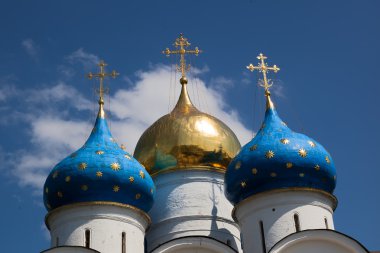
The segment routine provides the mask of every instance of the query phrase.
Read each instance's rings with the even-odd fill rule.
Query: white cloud
[[[61,75],[64,79],[68,79],[72,78],[75,74],[75,72],[73,68],[65,65],[61,65],[57,67],[57,70]]]
[[[28,102],[39,103],[44,105],[53,104],[59,102],[64,102],[68,104],[68,106],[72,106],[79,110],[90,110],[94,107],[92,103],[88,100],[83,97],[75,88],[61,81],[57,83],[52,87],[48,88],[46,87],[42,89],[38,90],[32,90],[28,92],[27,97]]]
[[[36,104],[43,105],[36,110],[29,110],[23,113],[27,114],[26,120],[29,126],[26,130],[30,136],[29,141],[32,148],[19,150],[6,159],[5,166],[11,166],[13,174],[21,185],[30,187],[37,193],[41,194],[42,186],[48,173],[56,163],[83,145],[91,130],[96,114],[92,109],[95,102],[91,102],[83,97],[75,88],[64,83],[60,82],[50,88],[40,89],[35,95],[32,91],[24,91],[23,96],[28,92],[30,98],[24,102],[23,108],[33,108]],[[180,92],[180,82],[174,80],[170,67],[159,65],[147,71],[138,71],[137,80],[130,88],[117,90],[110,98],[111,103],[110,107],[112,114],[109,121],[112,132],[119,144],[124,143],[131,154],[137,142],[144,130],[160,117],[169,112],[175,104]],[[191,78],[189,84],[189,93],[195,105],[201,110],[218,118],[231,127],[243,144],[250,140],[252,134],[241,122],[236,111],[231,108],[224,102],[223,95],[220,91],[216,91],[214,86],[207,87],[203,81],[197,78]],[[92,111],[93,117],[80,118],[73,116],[84,110]],[[67,101],[63,110],[59,103],[63,101]],[[69,112],[68,116],[65,111]]]
[[[14,85],[1,82],[0,82],[2,87],[0,89],[0,102],[4,102],[14,95],[16,92],[16,87],[15,89]]]
[[[282,98],[286,98],[284,87],[284,85],[283,81],[279,79],[275,79],[274,81],[273,79],[273,85],[271,89],[271,90],[276,96],[277,97]]]
[[[233,87],[234,85],[234,83],[232,79],[229,79],[225,77],[221,76],[220,77],[212,78],[210,82],[210,84],[214,89],[219,91],[224,92],[229,89]]]
[[[17,179],[20,185],[25,186],[29,186],[39,194],[41,193],[42,186],[48,173],[54,166],[56,164],[72,152],[82,146],[90,132],[92,127],[89,122],[73,121],[67,121],[57,118],[52,118],[48,116],[35,119],[31,122],[31,143],[34,148],[27,150],[20,150],[12,156],[10,156],[8,161],[6,161],[7,164],[13,167],[12,172],[13,176]]]
[[[28,38],[28,39],[23,40],[21,44],[24,49],[28,55],[35,59],[37,59],[36,58],[38,54],[38,48],[36,44],[32,39]]]
[[[99,61],[99,57],[93,54],[85,52],[83,48],[79,48],[79,49],[75,51],[69,55],[64,58],[70,62],[70,63],[75,64],[73,63],[78,63],[82,64],[85,69],[92,69]]]

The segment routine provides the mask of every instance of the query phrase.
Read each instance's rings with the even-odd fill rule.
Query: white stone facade
[[[369,253],[361,244],[349,237],[343,234],[334,231],[328,230],[310,230],[308,231],[304,231],[290,235],[281,241],[272,248],[269,253],[322,253]]]
[[[235,207],[234,216],[241,227],[243,250],[248,253],[263,253],[267,252],[279,241],[289,235],[296,232],[309,229],[334,229],[333,219],[332,215],[336,204],[336,199],[331,195],[316,190],[289,189],[285,190],[276,190],[255,195],[241,202]]]
[[[127,252],[140,253],[144,253],[144,247],[145,229],[149,226],[150,220],[148,216],[141,210],[126,205],[107,203],[81,203],[62,207],[55,210],[47,215],[46,222],[51,234],[51,248],[63,245],[66,246],[79,246],[86,247],[87,243],[89,248],[104,253],[120,253]],[[86,229],[89,233],[86,239]],[[122,248],[124,244],[125,250],[124,252]]]
[[[200,250],[196,252],[229,252],[233,249],[237,252],[241,252],[240,233],[239,228],[232,218],[231,214],[233,207],[224,194],[224,174],[218,172],[197,168],[159,174],[154,178],[156,189],[156,198],[155,203],[149,214],[152,219],[152,224],[147,234],[148,252],[194,252],[195,248]],[[200,241],[207,241],[208,246],[214,244],[214,248],[207,249],[207,246],[202,247],[196,244]],[[182,245],[179,247],[173,247],[173,245]],[[216,248],[224,250],[215,251]],[[210,238],[208,240],[202,239],[207,237]]]

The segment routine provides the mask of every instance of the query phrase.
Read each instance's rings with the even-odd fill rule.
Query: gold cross
[[[268,71],[272,71],[275,73],[276,73],[281,69],[274,65],[272,66],[274,67],[268,67],[267,63],[265,63],[265,59],[267,59],[268,58],[261,53],[257,57],[261,62],[258,63],[258,66],[254,66],[253,64],[248,65],[247,68],[249,70],[252,72],[255,70],[259,70],[259,72],[263,73],[263,80],[261,80],[260,85],[260,86],[264,87],[265,91],[265,94],[268,95],[270,94],[269,89],[273,84],[271,80],[269,79],[267,79],[267,73]]]
[[[108,77],[116,78],[119,74],[114,70],[110,73],[106,73],[104,69],[107,64],[102,60],[101,59],[98,65],[100,69],[100,72],[94,74],[90,72],[87,76],[90,80],[94,77],[99,79],[100,83],[99,90],[98,89],[99,97],[99,103],[104,103],[103,97],[104,97],[105,90],[103,84],[103,82],[104,78],[110,76]]]
[[[195,54],[197,57],[202,51],[197,48],[196,46],[194,50],[187,50],[186,48],[191,45],[188,41],[187,38],[184,38],[182,32],[179,37],[179,38],[176,39],[174,44],[173,45],[178,49],[174,50],[171,50],[167,47],[162,53],[169,57],[170,55],[175,54],[180,54],[180,62],[179,67],[177,64],[177,69],[180,73],[181,71],[182,76],[180,80],[181,84],[187,84],[186,73],[190,69],[190,65],[186,65],[185,55],[188,54]]]

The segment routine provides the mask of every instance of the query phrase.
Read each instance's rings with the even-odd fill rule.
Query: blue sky
[[[0,11],[0,28],[2,32],[0,43],[0,111],[2,116],[0,120],[0,171],[2,204],[0,217],[2,249],[8,252],[38,252],[49,247],[43,221],[46,211],[42,205],[41,188],[45,176],[53,166],[68,154],[81,146],[91,129],[96,112],[96,100],[93,90],[95,83],[83,77],[89,71],[96,71],[95,62],[104,58],[109,64],[109,70],[114,69],[121,73],[120,78],[109,82],[111,90],[107,107],[111,109],[110,121],[112,130],[119,143],[125,143],[131,153],[141,132],[172,107],[179,89],[170,66],[174,59],[166,59],[160,51],[171,45],[181,31],[194,46],[199,46],[204,52],[201,56],[189,58],[195,67],[189,84],[191,96],[199,108],[218,117],[230,125],[244,144],[259,127],[264,111],[263,91],[256,86],[258,74],[248,72],[244,67],[250,63],[257,64],[256,55],[261,52],[267,55],[269,64],[277,64],[282,70],[274,76],[273,98],[282,118],[293,130],[304,133],[322,143],[334,158],[338,173],[338,181],[335,193],[340,201],[334,217],[336,229],[357,239],[371,250],[380,249],[377,232],[380,222],[379,214],[380,172],[378,159],[380,136],[378,59],[380,59],[379,0],[346,1],[258,0],[236,1],[101,1],[93,0],[71,1],[33,1],[5,0]]]

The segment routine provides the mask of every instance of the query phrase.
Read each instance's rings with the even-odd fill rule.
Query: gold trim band
[[[178,171],[187,171],[191,170],[206,171],[218,172],[224,174],[225,174],[226,170],[225,168],[219,168],[210,166],[206,166],[188,167],[183,166],[179,167],[177,166],[175,167],[167,168],[150,174],[152,178],[153,177],[154,177],[162,173],[162,174],[167,173]]]

